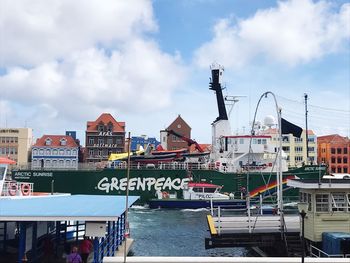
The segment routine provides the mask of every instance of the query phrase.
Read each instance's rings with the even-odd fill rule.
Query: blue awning
[[[70,220],[91,221],[115,221],[121,214],[125,212],[126,200],[126,196],[84,195],[50,195],[48,196],[24,197],[4,197],[0,198],[0,221],[66,221]],[[128,201],[128,208],[140,197],[136,196],[129,196]]]

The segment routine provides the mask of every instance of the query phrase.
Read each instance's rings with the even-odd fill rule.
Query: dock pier
[[[299,256],[301,252],[301,244],[299,235],[300,231],[299,219],[298,215],[287,215],[283,217],[284,222],[281,222],[281,217],[277,215],[259,215],[250,217],[246,216],[216,216],[208,215],[207,219],[210,235],[210,237],[205,239],[205,248],[208,249],[222,247],[257,247],[261,249],[265,252],[273,251],[275,256]]]

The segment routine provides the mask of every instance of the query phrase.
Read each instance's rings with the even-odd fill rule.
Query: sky
[[[76,130],[80,141],[85,142],[86,121],[95,121],[101,113],[109,112],[119,121],[126,122],[126,132],[130,132],[132,136],[144,135],[159,138],[159,131],[167,127],[179,114],[192,128],[191,137],[201,143],[211,143],[211,123],[218,117],[215,95],[209,88],[210,64],[217,63],[224,67],[223,86],[225,96],[239,96],[239,101],[234,105],[227,105],[233,134],[248,132],[259,100],[263,93],[270,91],[274,94],[283,117],[301,127],[305,127],[305,115],[304,94],[308,95],[308,127],[318,136],[337,133],[343,136],[350,136],[350,1],[322,1],[300,0],[277,1],[243,0],[127,0],[50,0],[0,0],[0,127],[26,127],[33,128],[35,139],[47,134],[64,134],[66,130]],[[262,124],[267,115],[277,116],[273,95],[262,99],[257,112],[257,118]]]

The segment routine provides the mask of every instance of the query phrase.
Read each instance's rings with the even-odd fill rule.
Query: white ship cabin
[[[294,179],[292,180],[288,180],[287,185],[292,187],[299,188],[300,194],[300,201],[308,204],[307,205],[305,220],[305,238],[310,241],[316,243],[322,241],[322,233],[331,232],[337,232],[350,233],[350,179],[338,179],[334,180],[330,179],[300,179],[298,180]]]
[[[230,198],[229,196],[224,194],[220,193],[222,186],[206,183],[197,183],[191,182],[185,185],[184,184],[183,194],[183,198],[186,200],[211,200],[209,199],[218,200],[226,200]]]
[[[277,154],[276,154],[278,145],[273,141],[271,136],[263,135],[256,135],[252,136],[248,135],[238,135],[236,136],[225,136],[221,137],[219,143],[220,147],[217,156],[218,158],[215,164],[218,170],[225,172],[243,172],[248,170],[258,172],[258,171],[265,172],[278,171],[278,163],[276,158]],[[286,171],[287,169],[286,157],[282,154],[282,171]],[[249,151],[250,139],[251,141],[251,151]]]

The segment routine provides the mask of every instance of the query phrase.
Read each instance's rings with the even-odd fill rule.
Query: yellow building
[[[0,128],[0,157],[7,157],[17,162],[17,165],[26,165],[28,162],[29,155],[33,140],[33,132],[31,128]]]
[[[307,162],[306,139],[306,134],[304,129],[300,138],[295,137],[291,134],[282,134],[282,148],[285,154],[286,154],[288,166],[293,167],[298,167],[304,164],[314,164],[317,159],[317,138],[315,134],[314,134],[312,130],[308,130],[308,140],[309,158]],[[275,141],[277,146],[278,138],[278,131],[275,129],[268,129],[263,133],[270,135],[273,141]]]

